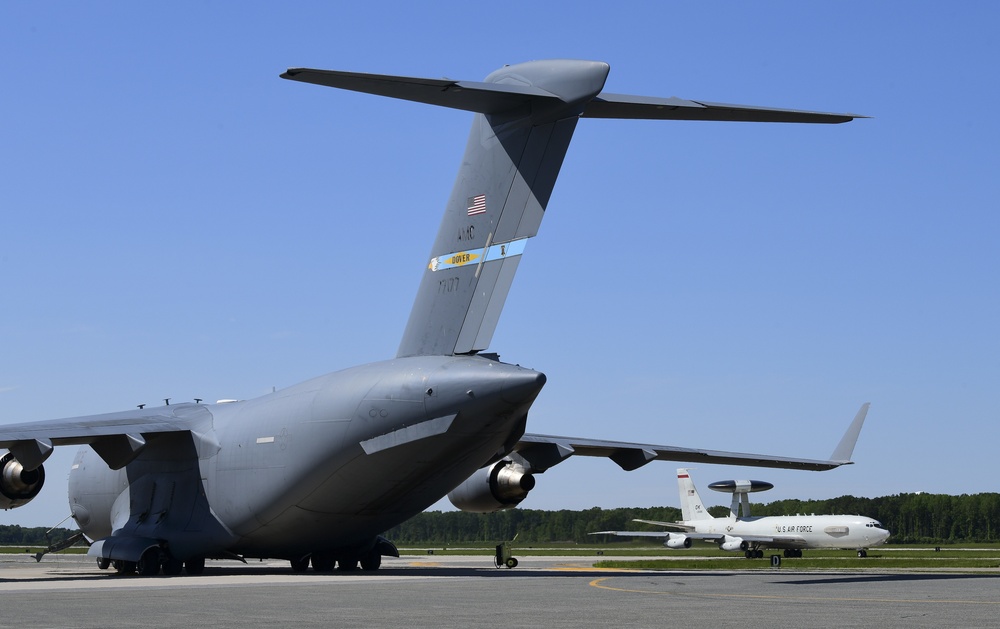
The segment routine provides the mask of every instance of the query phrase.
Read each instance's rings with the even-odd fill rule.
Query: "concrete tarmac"
[[[379,572],[292,573],[286,562],[209,562],[203,576],[120,577],[98,570],[92,558],[56,555],[37,563],[27,556],[3,556],[0,563],[0,627],[34,628],[57,627],[209,627],[213,629],[287,626],[370,627],[689,627],[997,627],[1000,611],[1000,571],[978,573],[875,571],[804,572],[766,568],[743,571],[601,571],[591,567],[599,558],[523,557],[515,570],[493,568],[491,557],[415,556],[385,559]]]

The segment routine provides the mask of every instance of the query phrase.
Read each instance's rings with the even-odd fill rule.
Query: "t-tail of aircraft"
[[[700,496],[689,474],[688,468],[681,468],[677,470],[677,479],[683,522],[699,520],[704,520],[715,519],[704,506]]]
[[[489,346],[526,242],[537,233],[573,133],[580,118],[835,123],[850,121],[855,115],[799,111],[616,94],[602,92],[610,67],[604,62],[576,60],[544,60],[506,66],[490,74],[483,82],[419,78],[297,68],[288,70],[282,78],[476,112],[467,146],[396,357],[474,354]]]
[[[313,70],[288,70],[287,78],[476,112],[465,152],[396,357],[477,353],[489,346],[527,239],[536,235],[576,125],[585,108],[603,88],[610,68],[605,62],[554,60],[506,66],[490,74],[483,82],[452,81]]]

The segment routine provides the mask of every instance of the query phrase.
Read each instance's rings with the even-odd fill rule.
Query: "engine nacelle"
[[[490,466],[477,471],[448,495],[449,499],[456,508],[466,512],[489,513],[516,507],[535,486],[534,476],[510,460],[502,460]]]
[[[686,535],[680,534],[671,534],[664,545],[670,549],[690,548],[692,544],[692,539]]]
[[[723,542],[719,544],[720,549],[726,551],[734,551],[745,550],[749,547],[746,542],[740,538],[726,535]]]
[[[10,509],[25,505],[38,495],[44,483],[45,474],[42,466],[30,471],[25,470],[22,466],[10,452],[5,452],[0,459],[0,509]]]

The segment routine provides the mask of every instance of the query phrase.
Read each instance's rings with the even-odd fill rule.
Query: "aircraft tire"
[[[160,550],[157,548],[150,548],[143,553],[137,565],[137,569],[140,576],[154,576],[159,574],[161,566]]]
[[[181,561],[169,555],[162,563],[162,570],[164,575],[169,576],[177,576],[183,571],[184,563]]]
[[[381,554],[377,549],[373,549],[366,557],[362,559],[360,563],[362,570],[367,571],[371,571],[378,570],[381,564]]]
[[[101,557],[97,559],[97,565],[99,569],[104,570],[108,569],[111,564],[111,560],[107,558]]]
[[[357,570],[358,566],[358,559],[343,559],[343,558],[338,561],[338,567],[340,571],[344,571],[348,572]]]
[[[509,569],[515,568],[518,565],[518,561],[515,557],[511,557],[506,560],[506,567]]]
[[[184,562],[184,569],[187,575],[199,575],[204,572],[205,562],[205,557],[195,557],[189,559]]]
[[[310,561],[309,556],[306,556],[301,558],[295,559],[291,559],[290,562],[292,571],[298,573],[304,572],[308,569]]]
[[[757,559],[763,558],[764,554],[764,550],[758,549],[754,551],[754,554]]]
[[[314,571],[323,573],[332,571],[335,566],[335,558],[327,552],[316,552],[312,554],[311,559],[312,566]]]
[[[859,552],[857,553],[859,558],[866,558],[867,554],[866,550],[862,549],[857,551]]]
[[[117,575],[126,576],[134,574],[137,566],[136,562],[117,560],[113,560],[112,564],[114,567]]]

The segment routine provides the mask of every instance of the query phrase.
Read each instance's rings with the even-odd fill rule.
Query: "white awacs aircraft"
[[[666,538],[665,546],[669,548],[689,548],[695,539],[716,542],[722,550],[731,551],[743,550],[747,558],[761,558],[765,548],[783,549],[785,558],[802,556],[802,549],[832,548],[845,549],[857,549],[859,557],[867,557],[867,548],[883,544],[890,534],[877,520],[862,516],[840,515],[806,515],[750,517],[748,493],[770,489],[773,485],[764,481],[746,480],[722,481],[708,485],[711,489],[733,493],[730,517],[724,518],[712,517],[706,510],[686,468],[679,468],[677,474],[683,520],[679,522],[634,521],[677,529],[682,532],[638,531],[604,531],[594,534],[606,534],[620,536]],[[741,504],[743,509],[743,517],[738,517]]]

